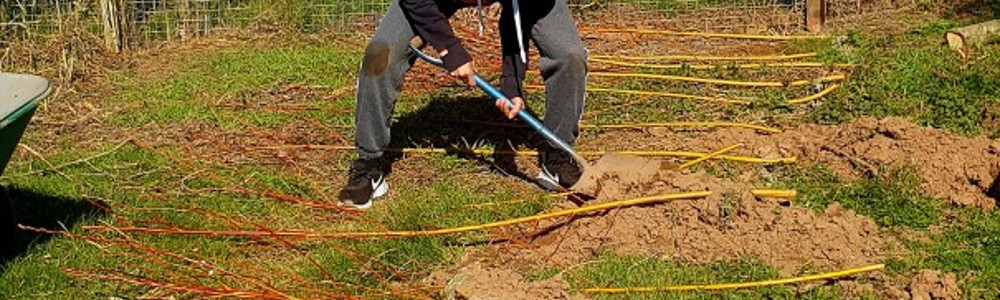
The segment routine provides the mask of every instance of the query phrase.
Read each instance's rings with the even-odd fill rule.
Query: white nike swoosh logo
[[[382,184],[384,180],[382,176],[381,176],[376,180],[372,180],[371,185],[372,185],[372,189],[374,190],[378,188],[378,186],[382,185]]]

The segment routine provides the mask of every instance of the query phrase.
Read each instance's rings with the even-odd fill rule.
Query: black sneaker
[[[582,169],[570,155],[561,150],[550,148],[540,153],[541,170],[537,178],[540,185],[549,190],[561,192],[568,190],[578,182],[582,174]]]
[[[371,207],[374,199],[385,195],[388,191],[388,184],[385,179],[385,174],[382,158],[376,159],[359,159],[353,162],[348,173],[350,177],[347,184],[340,192],[338,198],[342,205],[361,210],[365,210]]]

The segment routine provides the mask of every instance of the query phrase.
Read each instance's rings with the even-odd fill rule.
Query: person
[[[455,34],[447,20],[460,9],[478,6],[481,26],[483,6],[495,2],[488,0],[393,0],[365,49],[357,82],[355,141],[359,158],[350,165],[348,182],[337,196],[342,204],[359,209],[369,209],[374,199],[388,193],[387,166],[383,153],[390,141],[390,118],[405,75],[416,59],[409,46],[412,39],[417,36],[437,50],[450,74],[461,81],[474,86],[475,65],[469,53]],[[507,118],[514,118],[519,110],[524,108],[522,84],[528,64],[526,52],[529,41],[533,41],[540,55],[539,68],[546,85],[546,113],[543,123],[560,138],[571,145],[578,136],[579,124],[584,109],[587,68],[587,53],[580,38],[566,0],[499,0],[502,9],[499,23],[502,57],[501,91],[511,99],[513,109],[498,100],[495,104]],[[575,184],[582,172],[569,155],[550,145],[543,145],[539,159],[541,169],[538,179],[540,185],[551,190],[568,188]]]

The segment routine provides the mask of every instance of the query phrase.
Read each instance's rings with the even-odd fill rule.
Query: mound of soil
[[[912,278],[909,287],[911,299],[918,300],[945,300],[962,299],[962,294],[957,282],[956,275],[952,273],[942,274],[937,271],[929,270],[923,270]]]
[[[589,216],[581,216],[569,222],[551,225],[550,229],[519,245],[500,244],[482,252],[467,256],[463,265],[474,266],[459,268],[452,280],[464,276],[466,289],[458,288],[470,299],[486,299],[496,291],[526,293],[530,295],[552,292],[548,287],[562,287],[561,279],[539,283],[523,283],[517,272],[542,265],[565,268],[595,259],[600,252],[609,251],[622,255],[654,256],[687,262],[700,263],[744,257],[756,257],[768,264],[779,268],[784,275],[793,275],[805,265],[830,270],[861,266],[883,261],[889,244],[880,237],[878,227],[873,221],[835,204],[822,212],[787,205],[784,201],[755,198],[750,192],[751,186],[698,173],[677,170],[669,164],[645,178],[606,176],[600,181],[605,193],[612,186],[615,196],[628,197],[706,190],[716,192],[705,199],[681,200],[641,207],[632,207]],[[616,163],[629,162],[615,167],[620,170],[639,170],[646,166],[660,164],[640,158],[615,158]],[[524,299],[552,299],[532,296]]]
[[[882,167],[895,168],[912,167],[922,181],[922,188],[934,197],[959,205],[991,210],[996,207],[997,200],[991,197],[1000,167],[1000,142],[981,137],[972,139],[936,129],[917,126],[902,118],[889,118],[881,120],[862,118],[849,123],[837,126],[804,125],[778,134],[766,134],[744,129],[724,129],[700,135],[696,138],[669,131],[652,131],[658,138],[657,144],[670,149],[689,149],[710,152],[735,143],[745,143],[743,154],[765,157],[797,157],[805,164],[815,162],[825,164],[841,177],[854,178],[879,172]]]
[[[751,186],[713,177],[703,173],[691,174],[667,168],[658,172],[644,188],[634,188],[622,191],[620,197],[653,195],[679,192],[708,190],[715,192],[705,199],[681,200],[653,206],[628,208],[609,212],[601,216],[580,218],[536,238],[516,255],[521,259],[529,259],[550,265],[567,266],[594,258],[599,252],[608,250],[625,255],[649,255],[690,262],[708,262],[739,257],[758,257],[764,262],[779,268],[786,274],[791,274],[804,265],[835,269],[864,265],[882,261],[885,244],[879,236],[878,227],[873,221],[833,204],[822,214],[799,207],[784,206],[781,201],[756,199],[750,192]],[[606,186],[617,184],[614,178],[606,178],[602,183]]]

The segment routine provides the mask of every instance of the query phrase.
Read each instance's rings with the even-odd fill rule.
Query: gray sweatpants
[[[356,99],[355,140],[360,156],[366,159],[381,157],[390,140],[390,123],[395,103],[402,87],[404,77],[416,59],[408,47],[415,34],[396,0],[391,4],[366,49],[358,79],[358,86]],[[546,84],[546,113],[543,123],[561,139],[572,144],[577,136],[584,105],[587,70],[586,59],[587,55],[565,0],[554,0],[555,4],[547,14],[538,18],[531,26],[530,38],[535,44],[541,56],[539,67]],[[454,9],[449,9],[448,16],[454,14]],[[492,102],[487,101],[482,104],[492,106]]]

